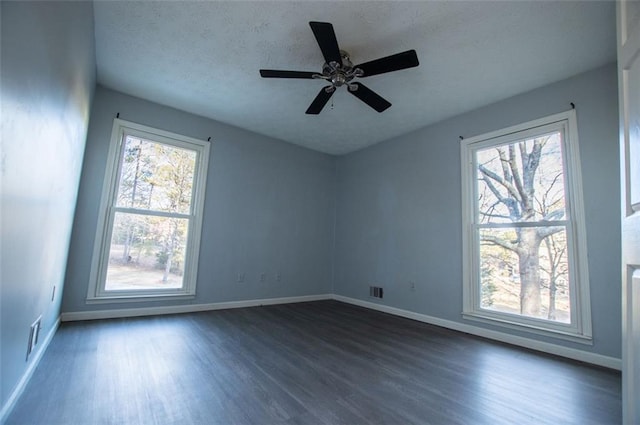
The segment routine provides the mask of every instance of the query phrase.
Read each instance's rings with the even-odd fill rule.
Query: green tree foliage
[[[138,210],[149,211],[145,214],[127,213],[116,214],[116,222],[114,228],[113,243],[123,244],[122,263],[131,263],[143,256],[148,256],[153,253],[157,264],[164,270],[162,282],[168,281],[170,273],[181,275],[184,262],[185,248],[188,225],[186,217],[191,211],[192,192],[196,157],[195,152],[159,143],[127,137],[125,143],[118,188],[117,206]],[[172,213],[170,217],[162,213]]]

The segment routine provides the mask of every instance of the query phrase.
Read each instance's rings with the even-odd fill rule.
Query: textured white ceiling
[[[258,2],[240,1],[177,2],[101,1],[94,2],[98,79],[106,87],[330,154],[347,153],[499,100],[562,79],[615,60],[615,2],[584,1],[446,1],[396,2],[340,1]],[[258,71],[262,68],[320,72],[324,60],[309,26],[308,21],[332,22],[340,47],[349,52],[355,64],[415,48],[421,66],[363,79],[363,83],[393,104],[386,112],[378,113],[341,88],[318,116],[303,113],[324,84],[323,80],[261,79]]]

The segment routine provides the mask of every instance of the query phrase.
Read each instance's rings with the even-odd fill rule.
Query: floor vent
[[[376,298],[383,298],[383,288],[381,287],[370,286],[370,296]]]

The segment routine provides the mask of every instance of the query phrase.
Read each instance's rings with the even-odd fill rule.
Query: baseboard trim
[[[333,294],[325,294],[321,295],[315,295],[273,298],[249,300],[202,304],[190,304],[171,306],[165,306],[107,310],[101,310],[77,312],[66,312],[61,314],[61,318],[62,322],[106,319],[171,314],[189,313],[225,309],[229,309],[281,304],[328,300],[333,299]]]
[[[35,370],[47,349],[61,322],[61,318],[59,316],[58,318],[42,342],[40,349],[33,354],[34,356],[24,373],[0,412],[0,424],[4,424],[19,398],[23,393],[27,385],[32,377]]]
[[[620,359],[527,338],[435,317],[402,309],[335,294],[315,295],[261,299],[201,304],[191,304],[172,306],[74,312],[62,313],[58,322],[93,320],[157,315],[186,313],[281,304],[327,300],[331,299],[379,311],[465,333],[510,344],[591,364],[616,370],[621,370],[622,365]]]
[[[339,295],[334,294],[333,299],[339,301],[359,306],[426,323],[469,334],[510,344],[587,363],[616,370],[621,370],[622,363],[620,359],[544,342],[539,341],[482,328],[470,325],[434,317],[406,310],[375,303]]]

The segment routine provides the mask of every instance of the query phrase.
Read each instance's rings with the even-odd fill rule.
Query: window
[[[463,140],[461,152],[463,189],[463,246],[464,300],[463,313],[465,317],[583,342],[591,340],[591,326],[585,231],[580,180],[580,169],[575,112],[571,111],[496,132]]]
[[[88,300],[157,297],[194,296],[195,285],[209,147],[208,143],[117,119],[114,123],[101,207]]]

